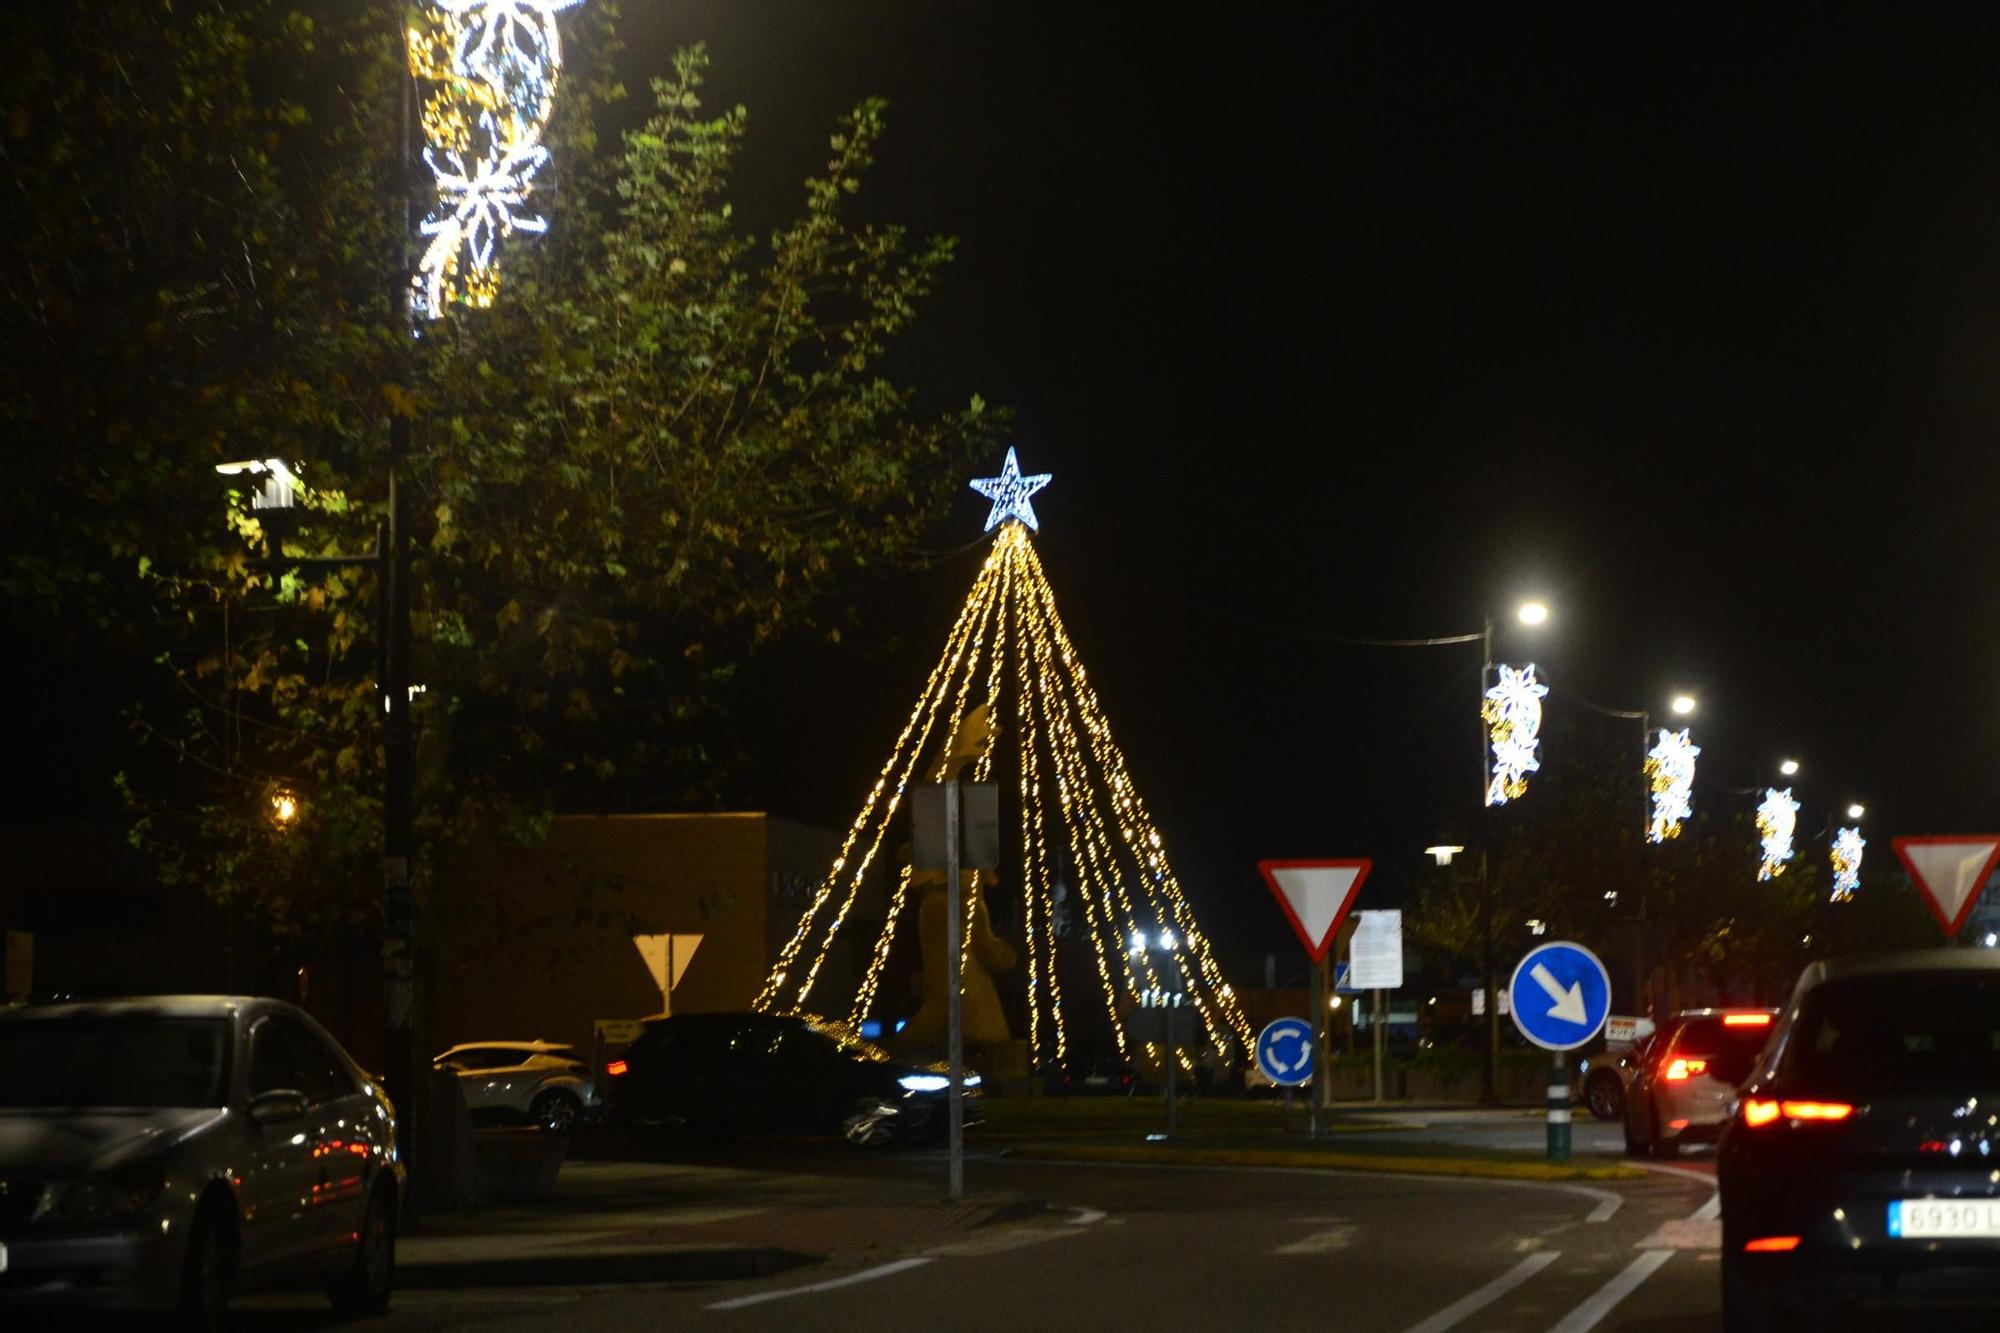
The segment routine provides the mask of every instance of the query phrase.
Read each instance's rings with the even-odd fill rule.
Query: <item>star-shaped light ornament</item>
[[[1031,530],[1038,531],[1038,521],[1031,503],[1031,496],[1051,482],[1052,474],[1022,475],[1019,470],[1015,450],[1009,446],[1000,476],[993,478],[971,480],[970,487],[994,502],[984,530],[989,532],[1012,519],[1018,519]]]

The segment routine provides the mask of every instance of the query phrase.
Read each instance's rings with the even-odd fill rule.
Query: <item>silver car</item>
[[[566,1132],[580,1120],[602,1111],[602,1097],[588,1064],[578,1059],[572,1046],[539,1040],[466,1043],[451,1047],[436,1057],[434,1067],[455,1073],[468,1111],[475,1122],[528,1122],[553,1132]]]
[[[383,1092],[307,1014],[281,1001],[229,997],[159,997],[0,1009],[0,1316],[0,1325],[21,1327],[14,1312],[45,1309],[174,1310],[192,1327],[217,1326],[237,1282],[324,1282],[336,1310],[380,1312],[390,1298],[404,1172],[396,1151],[393,1109]]]

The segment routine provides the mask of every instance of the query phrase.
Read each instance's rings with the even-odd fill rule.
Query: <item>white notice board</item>
[[[1359,922],[1349,944],[1350,970],[1347,984],[1356,990],[1399,989],[1403,983],[1402,913],[1398,911],[1363,911],[1354,914]]]

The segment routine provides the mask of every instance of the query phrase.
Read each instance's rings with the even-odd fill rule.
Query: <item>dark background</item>
[[[1287,936],[1253,870],[1259,857],[1372,855],[1381,903],[1423,867],[1422,846],[1462,828],[1475,800],[1477,647],[1382,650],[1335,637],[1463,635],[1499,617],[1502,660],[1535,659],[1555,685],[1543,734],[1553,748],[1579,720],[1573,696],[1658,711],[1676,689],[1700,696],[1698,809],[1801,758],[1802,833],[1859,799],[1878,872],[1894,834],[1979,830],[2000,818],[2000,16],[1545,9],[1490,18],[1280,5],[1248,18],[1156,8],[731,0],[624,0],[629,117],[678,45],[709,44],[711,110],[746,103],[753,137],[737,181],[742,216],[767,227],[794,209],[840,112],[866,94],[889,98],[891,133],[858,206],[867,215],[962,237],[961,256],[900,366],[937,411],[976,391],[1014,409],[1023,470],[1051,472],[1038,544],[1074,636],[1195,903],[1227,955],[1283,947]],[[864,626],[838,646],[791,645],[746,673],[733,803],[844,828],[880,766],[980,561],[986,502],[968,490],[931,571],[863,590]],[[123,734],[54,627],[14,626],[55,644],[16,739],[39,781],[20,813],[114,809],[101,760]],[[1556,611],[1539,633],[1510,629],[1512,606],[1532,593]]]

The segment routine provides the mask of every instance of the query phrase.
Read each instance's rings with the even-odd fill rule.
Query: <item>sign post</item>
[[[2000,835],[1899,837],[1892,839],[1892,847],[1929,905],[1947,938],[1956,938],[1975,907],[1983,889],[2000,860]]]
[[[1374,1101],[1378,1104],[1385,1100],[1384,1069],[1386,1045],[1386,1021],[1384,991],[1398,989],[1403,985],[1401,911],[1365,911],[1356,913],[1357,927],[1349,943],[1349,984],[1357,989],[1371,991],[1371,1018],[1374,1060]]]
[[[950,1199],[959,1199],[963,1192],[964,1062],[962,1001],[963,903],[962,869],[996,871],[998,863],[998,816],[997,785],[989,783],[960,783],[956,778],[913,788],[912,869],[943,869],[946,880],[946,974],[949,1082],[948,1106],[949,1144],[948,1191]]]
[[[1260,860],[1259,871],[1314,964],[1311,992],[1312,1047],[1322,1064],[1326,1063],[1331,986],[1327,957],[1331,945],[1373,863],[1366,858],[1319,860]],[[1309,1134],[1319,1136],[1322,1118],[1331,1109],[1330,1077],[1321,1079],[1309,1102]]]
[[[1547,1155],[1550,1161],[1568,1161],[1571,1147],[1570,1088],[1567,1053],[1591,1040],[1603,1027],[1609,1015],[1610,985],[1607,971],[1595,954],[1580,944],[1554,940],[1530,951],[1518,964],[1508,987],[1514,1023],[1528,1041],[1552,1052],[1547,1115]]]

